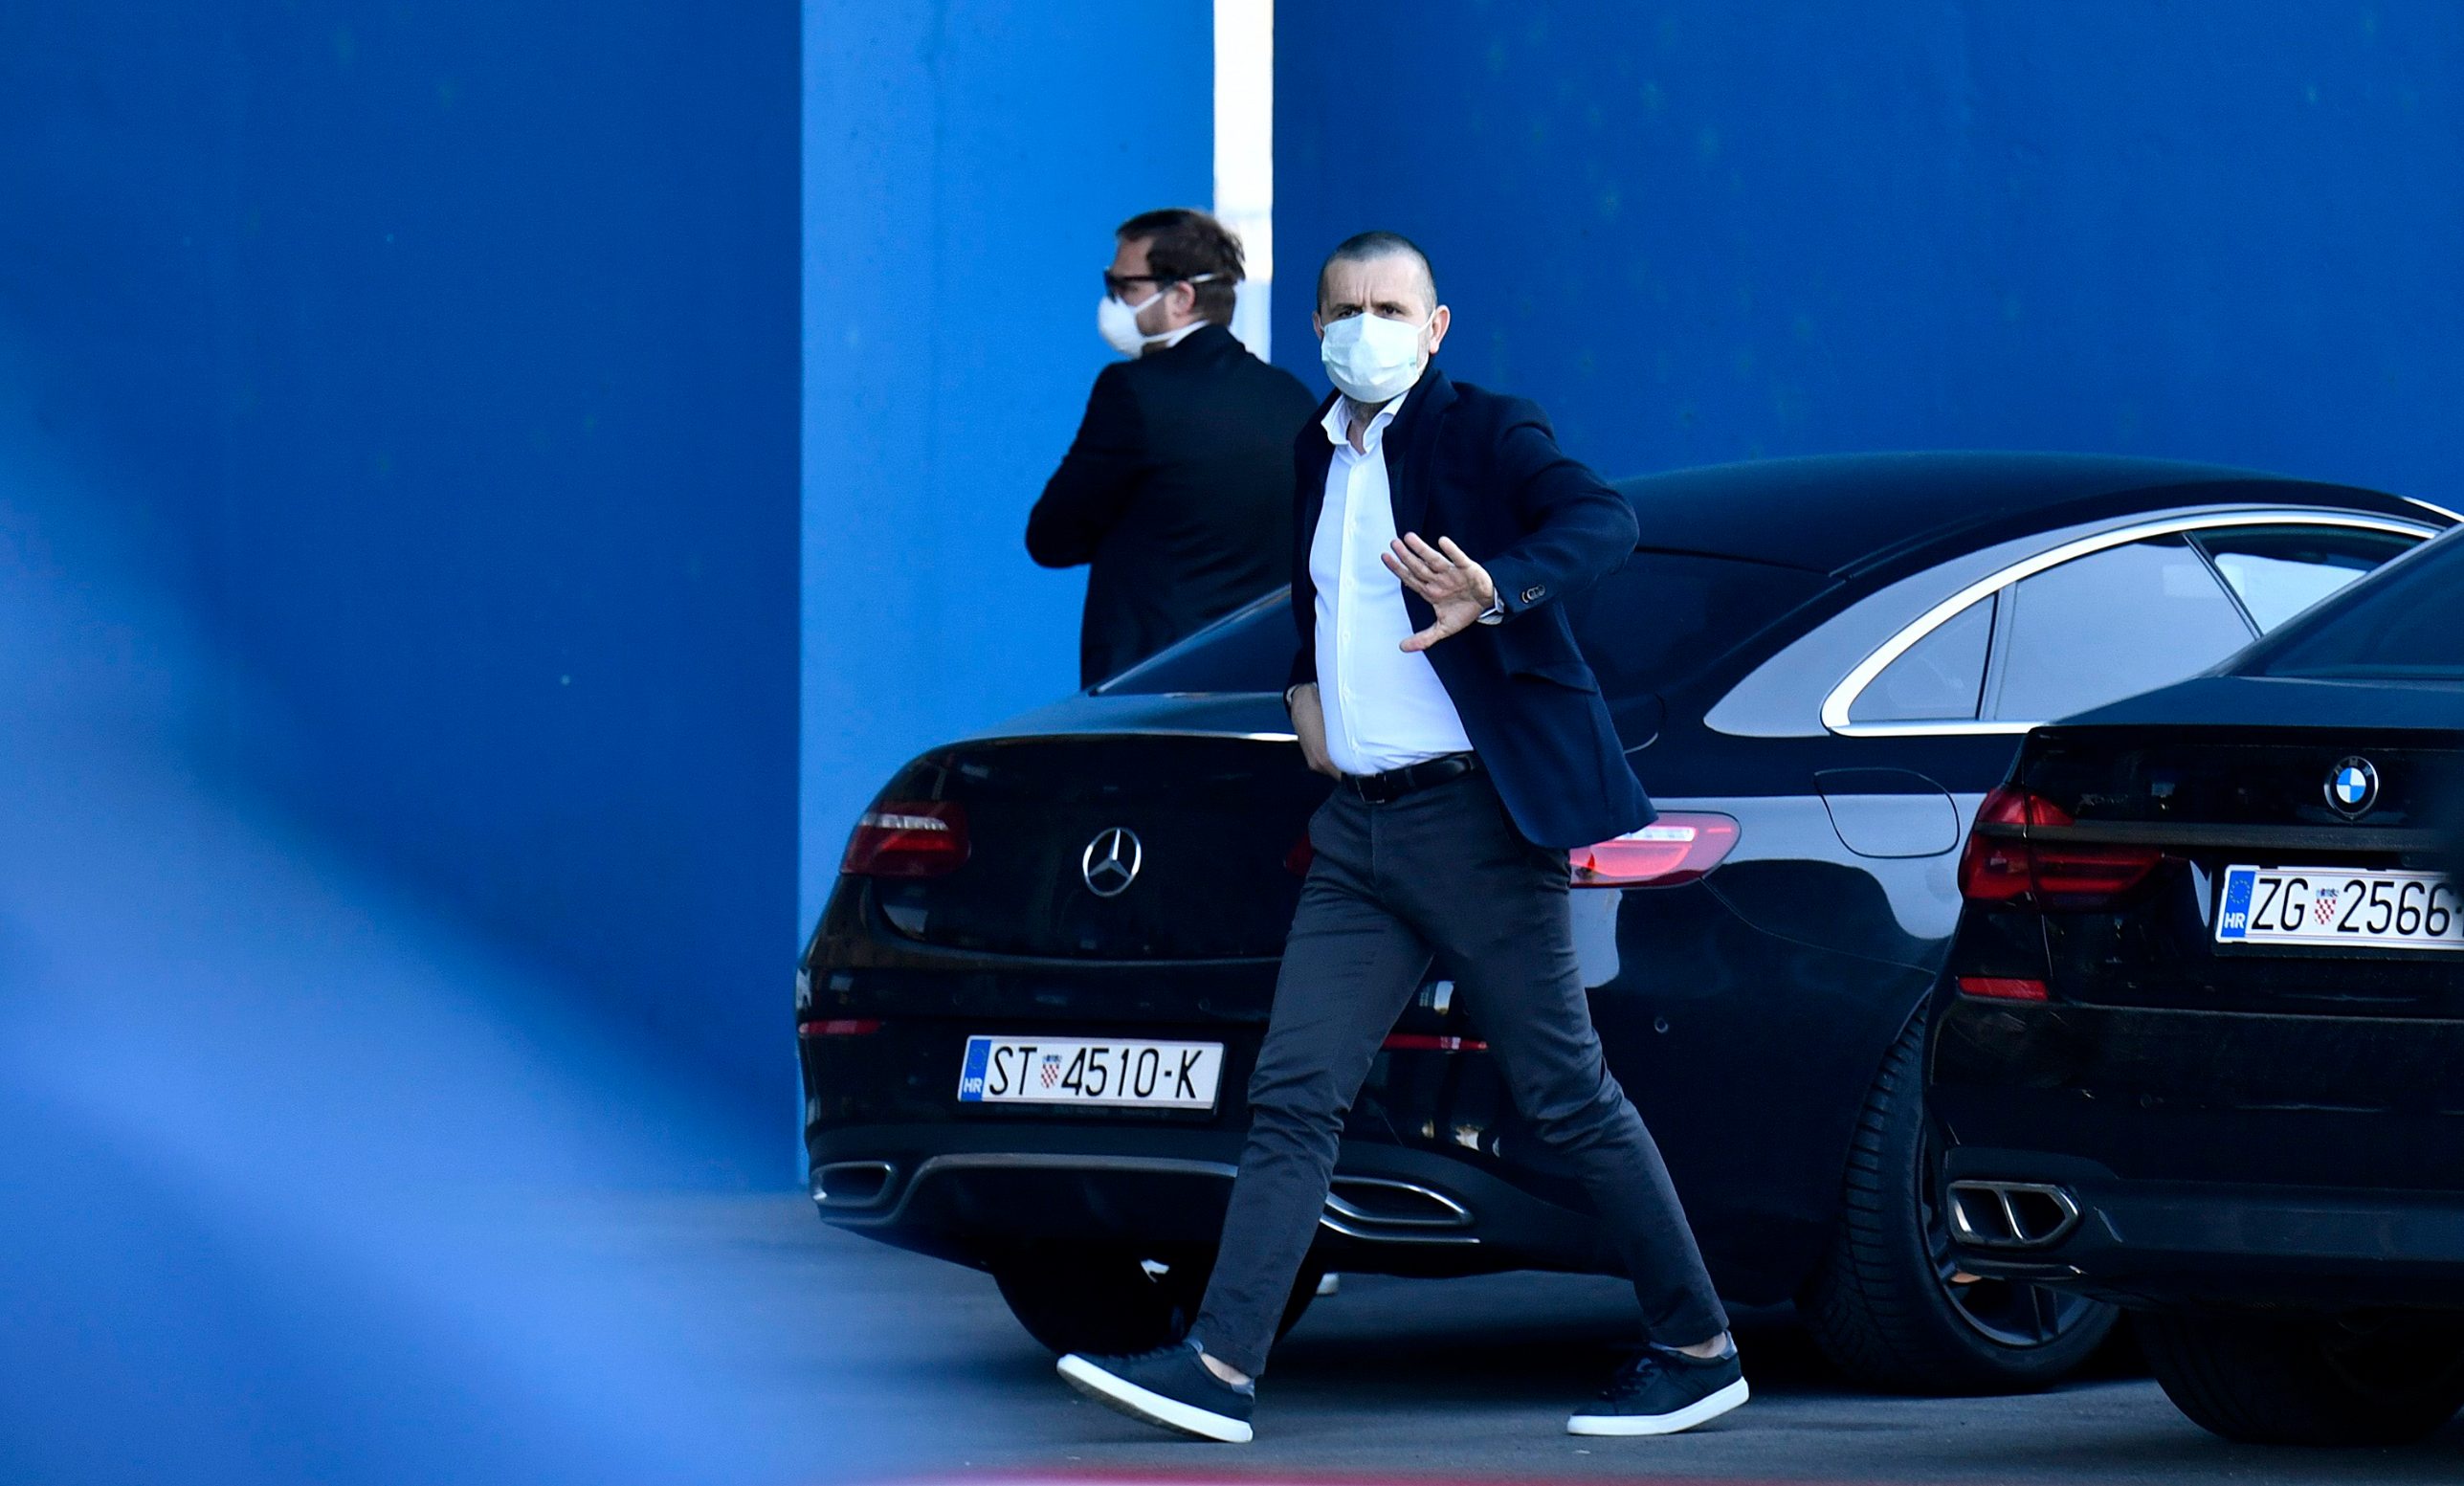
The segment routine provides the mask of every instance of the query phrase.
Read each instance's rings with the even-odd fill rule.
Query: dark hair
[[[1408,255],[1419,262],[1429,290],[1432,309],[1437,305],[1433,270],[1425,252],[1411,240],[1397,233],[1377,230],[1358,233],[1338,244],[1321,265],[1318,284],[1319,305],[1323,307],[1327,271],[1336,263],[1364,261],[1397,255]]]
[[[1207,281],[1192,283],[1195,312],[1203,319],[1226,326],[1233,317],[1237,282],[1245,276],[1243,252],[1239,237],[1210,213],[1192,209],[1165,209],[1134,215],[1115,231],[1121,241],[1144,241],[1149,271],[1167,288],[1170,281],[1188,281],[1205,274],[1214,276]]]

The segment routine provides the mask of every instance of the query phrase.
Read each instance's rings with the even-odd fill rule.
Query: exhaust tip
[[[888,1161],[866,1160],[833,1163],[814,1168],[810,1179],[810,1196],[817,1206],[830,1211],[876,1207],[887,1197],[896,1175],[896,1166]]]
[[[1382,1178],[1336,1175],[1332,1180],[1320,1223],[1332,1231],[1356,1239],[1408,1242],[1476,1243],[1475,1236],[1460,1231],[1475,1227],[1476,1217],[1467,1206],[1443,1192],[1413,1183]]]
[[[2066,1188],[2047,1184],[1965,1179],[1948,1184],[1949,1215],[1955,1233],[1962,1242],[1982,1247],[2009,1249],[2034,1249],[2052,1246],[2067,1236],[2079,1221],[2080,1209]]]

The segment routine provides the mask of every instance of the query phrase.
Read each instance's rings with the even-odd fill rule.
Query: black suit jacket
[[[1434,543],[1448,536],[1491,573],[1506,613],[1500,624],[1476,625],[1438,642],[1426,653],[1521,833],[1538,845],[1576,849],[1650,825],[1654,812],[1622,748],[1591,670],[1575,642],[1565,601],[1621,566],[1636,548],[1639,528],[1631,504],[1588,469],[1561,453],[1545,416],[1534,403],[1451,382],[1432,365],[1413,388],[1383,439],[1396,529]],[[1291,679],[1316,681],[1316,593],[1309,570],[1309,548],[1322,507],[1333,445],[1314,422],[1295,442],[1296,491],[1292,600],[1300,642]],[[1403,599],[1416,630],[1435,621],[1431,607],[1406,587]]]
[[[1078,434],[1031,513],[1025,541],[1032,560],[1051,568],[1091,564],[1081,632],[1081,685],[1093,685],[1277,586],[1290,543],[1289,462],[1293,432],[1309,417],[1314,399],[1295,376],[1256,359],[1228,329],[1209,323],[1174,344],[1106,367],[1097,378]]]

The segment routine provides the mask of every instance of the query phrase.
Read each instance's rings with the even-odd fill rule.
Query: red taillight
[[[799,1037],[866,1035],[877,1032],[884,1023],[877,1019],[825,1019],[802,1022],[798,1025]]]
[[[1965,995],[1993,999],[2038,1002],[2050,1000],[2049,988],[2044,981],[2025,978],[1960,976],[1956,981],[1958,990]]]
[[[887,877],[930,877],[951,873],[966,862],[969,850],[966,813],[958,803],[943,801],[881,801],[863,814],[851,837],[840,869],[843,875]]]
[[[1469,1052],[1487,1051],[1488,1045],[1484,1040],[1458,1036],[1397,1032],[1390,1034],[1384,1040],[1383,1047],[1387,1050],[1408,1051]]]
[[[1706,813],[1665,814],[1643,830],[1570,853],[1574,887],[1674,886],[1698,879],[1718,865],[1733,849],[1739,837],[1739,822],[1725,815]]]
[[[1958,872],[1958,881],[1962,896],[1972,900],[2006,901],[2025,897],[2032,888],[2027,842],[2019,837],[1988,834],[1987,826],[2024,828],[2037,810],[2067,824],[2070,818],[2050,803],[2007,786],[1988,794],[1981,805]]]
[[[1294,876],[1306,877],[1314,861],[1314,849],[1305,832],[1289,851],[1283,860],[1283,869]]]
[[[1981,806],[1957,876],[1963,897],[1977,901],[2011,901],[2034,896],[2074,907],[2119,895],[2143,880],[2163,858],[2156,847],[2076,843],[2033,834],[2037,830],[2073,827],[2075,819],[2049,800],[2010,786],[1991,792]]]

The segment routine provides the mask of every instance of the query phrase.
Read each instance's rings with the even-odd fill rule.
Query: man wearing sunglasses
[[[1076,439],[1031,513],[1025,541],[1032,560],[1048,567],[1090,566],[1080,641],[1080,684],[1091,687],[1285,582],[1292,529],[1291,450],[1294,433],[1312,417],[1316,400],[1296,377],[1254,357],[1228,329],[1244,266],[1239,238],[1205,211],[1174,209],[1143,213],[1121,225],[1098,314],[1098,330],[1124,359],[1099,373]]]

